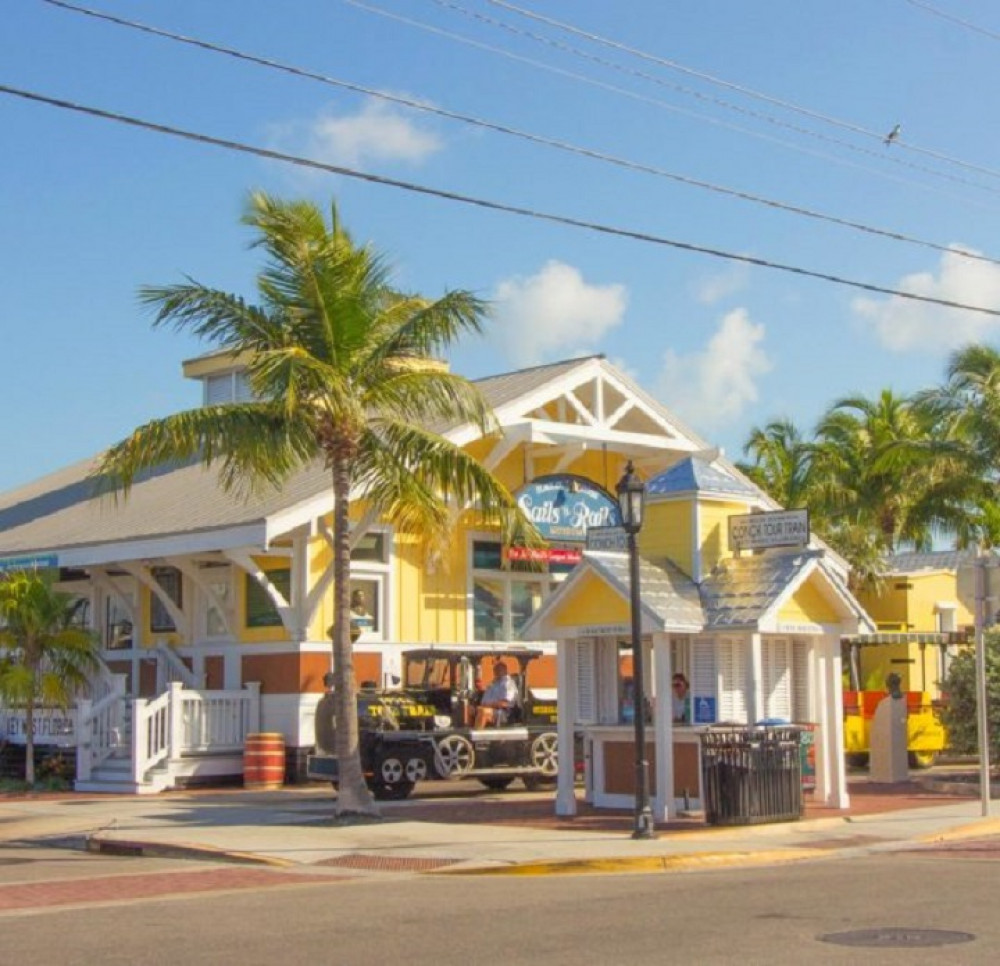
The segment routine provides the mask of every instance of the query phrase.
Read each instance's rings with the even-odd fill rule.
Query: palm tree
[[[972,344],[954,353],[948,362],[945,385],[917,394],[917,405],[936,423],[940,436],[951,440],[955,455],[954,473],[964,481],[964,513],[953,522],[958,543],[963,546],[978,543],[995,546],[1000,542],[1000,472],[996,469],[1000,463],[1000,352],[988,346]]]
[[[813,453],[813,446],[803,439],[797,427],[789,419],[775,419],[762,428],[754,427],[743,449],[745,454],[752,457],[753,463],[737,463],[738,468],[763,489],[784,508],[796,508],[807,504]]]
[[[67,706],[79,688],[87,682],[89,673],[97,664],[97,642],[93,633],[72,624],[77,602],[72,596],[54,590],[51,578],[39,572],[17,571],[0,578],[0,693],[8,704],[25,709],[26,766],[25,779],[29,788],[35,784],[34,757],[35,711],[38,704]]]
[[[822,418],[817,429],[813,468],[817,518],[835,545],[837,530],[869,529],[885,552],[892,553],[903,541],[922,549],[930,545],[935,529],[948,524],[956,510],[955,477],[948,472],[951,460],[958,457],[948,441],[935,434],[935,427],[912,401],[885,388],[874,400],[861,396],[847,397],[835,403]]]
[[[340,771],[337,813],[378,814],[361,769],[350,626],[350,565],[349,516],[352,499],[364,500],[368,510],[430,540],[443,540],[452,520],[451,507],[477,506],[485,522],[499,523],[508,539],[532,532],[507,489],[484,467],[434,429],[459,422],[473,424],[486,434],[494,429],[493,415],[476,387],[435,360],[461,334],[481,331],[485,305],[467,291],[450,291],[435,302],[391,288],[384,261],[370,246],[355,245],[331,204],[329,225],[317,205],[252,193],[242,220],[253,229],[267,262],[257,278],[259,305],[197,283],[142,289],[141,300],[156,311],[154,325],[171,323],[248,360],[247,377],[256,401],[204,407],[147,423],[107,453],[98,471],[125,493],[139,471],[178,459],[200,458],[205,464],[221,463],[220,481],[228,491],[280,484],[296,469],[322,459],[330,474],[333,502],[334,623],[330,630],[334,651],[336,748]]]

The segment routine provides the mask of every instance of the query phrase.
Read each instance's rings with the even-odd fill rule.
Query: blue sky
[[[337,202],[347,226],[388,254],[400,286],[434,295],[460,286],[494,303],[489,337],[456,350],[452,367],[475,377],[588,352],[603,352],[706,437],[737,457],[750,427],[786,415],[808,430],[832,400],[851,393],[908,392],[940,381],[950,352],[973,339],[997,343],[998,318],[872,295],[834,284],[666,247],[494,212],[143,131],[0,94],[0,249],[4,412],[0,422],[0,491],[97,452],[149,418],[198,404],[198,387],[180,376],[180,362],[208,348],[169,330],[154,330],[136,302],[139,285],[176,282],[184,276],[251,296],[259,259],[238,219],[249,189]],[[1000,125],[993,116],[1000,79],[1000,11],[986,0],[841,0],[837,4],[703,0],[525,0],[516,6],[615,43],[603,45],[490,0],[285,0],[92,1],[92,8],[652,168],[934,243],[1000,257]],[[994,263],[877,236],[475,127],[95,20],[36,0],[6,0],[0,43],[0,84],[414,183],[960,302],[1000,308],[1000,268]],[[888,147],[879,138],[898,123],[901,137]]]

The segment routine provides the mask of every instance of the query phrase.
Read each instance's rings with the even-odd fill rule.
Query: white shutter
[[[780,638],[769,638],[762,641],[762,663],[764,702],[764,717],[771,719],[793,720],[792,691],[791,647],[788,639]]]
[[[596,702],[595,644],[592,639],[578,641],[577,646],[577,724],[590,724],[595,723],[597,718]]]
[[[694,715],[694,723],[699,724],[707,723],[699,713],[698,698],[708,698],[717,701],[717,677],[714,645],[710,639],[696,638],[691,645],[691,668],[690,681]],[[716,711],[716,720],[718,720],[718,711]]]
[[[236,402],[252,402],[254,397],[248,381],[246,371],[239,371],[234,374],[234,393]]]
[[[747,723],[745,649],[740,639],[724,638],[719,640],[716,647],[719,685],[718,720],[742,723]]]
[[[233,384],[231,372],[209,376],[205,381],[205,404],[210,406],[215,405],[222,405],[233,401]]]
[[[792,720],[796,722],[809,722],[814,721],[810,704],[809,663],[810,646],[808,642],[800,639],[792,642],[791,653],[792,681]]]

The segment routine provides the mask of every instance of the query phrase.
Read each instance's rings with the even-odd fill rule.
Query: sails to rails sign
[[[805,546],[810,538],[808,510],[800,509],[730,516],[728,520],[728,530],[729,546],[731,550],[752,550],[788,546]]]

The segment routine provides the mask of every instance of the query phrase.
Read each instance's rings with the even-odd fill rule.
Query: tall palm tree
[[[738,463],[738,468],[785,508],[796,508],[807,504],[813,453],[813,446],[803,438],[798,428],[789,419],[775,419],[765,426],[753,428],[743,450],[753,461],[749,463]]]
[[[54,589],[51,578],[40,572],[17,571],[0,578],[0,694],[12,707],[23,707],[25,711],[26,764],[25,779],[29,787],[34,785],[35,712],[39,704],[67,706],[77,691],[87,682],[89,672],[97,665],[97,642],[92,632],[72,625],[77,600]]]
[[[99,471],[125,492],[139,471],[176,459],[200,458],[205,464],[221,463],[220,483],[230,491],[281,483],[295,469],[321,459],[329,470],[333,500],[334,623],[332,627],[335,684],[336,750],[340,768],[337,813],[378,814],[361,769],[350,626],[350,565],[349,518],[352,499],[362,499],[369,510],[426,539],[442,539],[452,522],[450,507],[476,506],[486,522],[499,523],[508,539],[516,532],[533,533],[507,489],[475,460],[435,430],[436,426],[471,423],[485,433],[495,429],[491,412],[476,386],[435,361],[459,335],[481,331],[485,305],[467,291],[450,291],[435,302],[391,288],[384,260],[369,246],[354,243],[331,204],[328,224],[317,205],[252,193],[244,217],[267,261],[257,277],[259,304],[195,283],[142,289],[141,299],[156,312],[154,325],[170,323],[248,359],[247,379],[257,401],[199,408],[145,424],[108,452]]]
[[[893,552],[901,542],[911,542],[920,549],[929,546],[936,528],[946,524],[954,510],[954,496],[946,466],[950,451],[912,400],[885,389],[872,399],[857,395],[838,400],[821,419],[817,428],[814,468],[818,518],[836,544],[837,528],[870,529],[885,552]]]
[[[917,394],[917,405],[935,421],[941,436],[949,439],[955,452],[954,474],[964,482],[965,511],[953,524],[959,544],[982,543],[995,546],[1000,542],[1000,404],[1000,352],[989,346],[972,344],[954,353],[948,361],[945,385]]]

